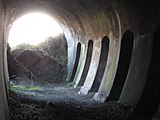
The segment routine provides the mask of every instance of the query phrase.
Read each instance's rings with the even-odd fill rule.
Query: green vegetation
[[[27,91],[37,91],[43,89],[41,87],[32,85],[30,86],[16,85],[10,85],[10,88],[9,89],[14,92],[18,92]]]
[[[11,49],[11,53],[15,58],[19,56],[20,54],[26,50],[31,50],[35,51],[40,54],[44,55],[48,55],[52,56],[58,60],[62,65],[63,66],[67,66],[67,42],[64,35],[62,34],[56,37],[50,37],[45,40],[45,42],[40,43],[37,45],[23,44],[21,44],[17,46],[16,47]]]
[[[66,65],[67,63],[67,43],[65,38],[64,35],[59,35],[59,36],[52,38],[54,37],[50,37],[45,40],[46,41],[42,43],[37,46],[38,50],[39,51],[40,51],[47,54],[55,57],[62,65]]]

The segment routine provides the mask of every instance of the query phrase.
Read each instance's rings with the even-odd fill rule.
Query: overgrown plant
[[[32,85],[28,86],[20,85],[11,84],[13,85],[10,85],[9,90],[13,91],[11,92],[16,92],[29,91],[37,91],[42,90],[42,88],[38,86]]]

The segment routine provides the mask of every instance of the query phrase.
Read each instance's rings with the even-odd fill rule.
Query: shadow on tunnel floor
[[[10,120],[67,120],[119,120],[149,120],[151,119],[147,118],[132,116],[132,109],[130,106],[119,103],[115,101],[108,102],[104,103],[100,103],[93,100],[92,98],[94,94],[95,93],[90,93],[90,94],[86,96],[78,94],[79,88],[74,89],[74,88],[67,87],[63,85],[58,85],[60,86],[55,86],[38,89],[39,88],[30,90],[32,94],[27,93],[25,92],[29,90],[24,90],[20,92],[10,91],[9,95],[10,97],[9,107],[10,113]]]

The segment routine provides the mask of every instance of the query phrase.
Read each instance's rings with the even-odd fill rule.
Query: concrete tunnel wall
[[[0,0],[0,17],[0,23],[1,21],[0,30],[0,41],[1,45],[0,50],[1,55],[0,66],[0,86],[2,89],[0,95],[1,95],[0,102],[0,117],[3,120],[7,119],[7,89],[6,85],[8,80],[7,70],[6,51],[6,42],[8,34],[13,22],[21,16],[27,13],[34,12],[41,12],[46,13],[58,21],[62,28],[64,32],[68,45],[68,76],[67,80],[70,80],[74,66],[76,58],[77,44],[81,42],[81,48],[78,65],[73,81],[75,88],[81,81],[81,79],[85,65],[87,55],[88,43],[89,39],[93,41],[93,48],[90,65],[87,73],[86,78],[80,90],[81,93],[87,95],[90,91],[94,82],[98,68],[101,52],[102,42],[104,36],[108,37],[109,41],[109,48],[106,65],[102,79],[98,89],[94,95],[94,99],[98,101],[104,102],[108,96],[112,94],[111,90],[115,80],[121,48],[121,42],[124,34],[128,31],[132,33],[134,37],[134,41],[130,64],[128,70],[127,75],[124,81],[124,85],[122,86],[120,94],[116,100],[125,104],[128,104],[135,107],[141,99],[141,95],[143,94],[146,84],[147,76],[150,66],[150,62],[152,58],[152,52],[153,34],[159,24],[160,16],[158,15],[160,12],[158,4],[158,0],[152,1],[138,1],[140,0],[131,1],[119,0],[121,1],[111,0],[69,0],[71,1],[63,0]],[[142,112],[144,108],[142,105]],[[160,112],[158,110],[157,114]]]
[[[1,54],[0,61],[0,72],[1,70],[0,75],[0,89],[1,87],[0,92],[0,118],[3,120],[7,120],[8,116],[8,105],[7,101],[8,103],[7,97],[8,95],[7,94],[5,77],[4,58],[4,34],[3,35],[4,27],[4,14],[3,3],[4,2],[0,1],[0,56]]]

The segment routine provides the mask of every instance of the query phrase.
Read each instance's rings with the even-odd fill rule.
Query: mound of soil
[[[29,50],[25,50],[27,51],[22,52],[16,59],[22,64],[29,70],[32,70],[35,65],[36,67],[37,63],[38,65],[41,60],[42,62],[41,56],[34,51]]]
[[[10,79],[15,80],[15,79],[18,80],[22,79],[26,81],[30,81],[30,77],[29,79],[30,74],[29,70],[21,64],[11,55],[9,51],[7,51],[7,56],[8,66],[8,70]]]
[[[22,64],[30,71],[33,73],[36,78],[49,83],[54,83],[59,82],[57,83],[61,82],[65,79],[65,75],[66,71],[62,65],[52,56],[48,55],[43,55],[31,50],[27,50],[23,52],[16,58],[21,64]]]

